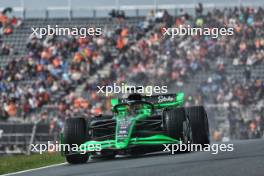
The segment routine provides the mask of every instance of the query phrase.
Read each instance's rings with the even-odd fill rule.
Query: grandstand
[[[168,85],[171,92],[182,90],[187,93],[187,100],[186,105],[195,104],[205,104],[208,108],[212,131],[220,131],[223,136],[231,136],[235,138],[251,138],[253,134],[232,134],[228,129],[238,124],[237,130],[249,130],[250,123],[263,124],[264,114],[263,90],[264,82],[264,37],[263,28],[264,22],[261,18],[264,14],[263,8],[243,8],[239,10],[235,8],[221,10],[215,9],[207,13],[192,15],[183,12],[176,16],[163,10],[150,13],[146,16],[128,17],[123,19],[107,17],[99,18],[29,18],[23,19],[22,24],[14,29],[12,34],[2,36],[3,43],[11,46],[15,52],[5,55],[0,55],[1,73],[1,96],[0,100],[2,120],[26,122],[33,122],[41,119],[46,123],[50,124],[50,128],[62,129],[65,117],[78,113],[86,113],[88,116],[110,110],[106,98],[96,95],[96,85],[106,85],[115,82],[120,83],[125,80],[135,83],[140,82],[146,85]],[[160,28],[164,26],[175,26],[177,22],[183,24],[187,23],[194,24],[199,18],[204,20],[204,25],[210,25],[217,17],[219,21],[226,19],[228,23],[233,20],[244,28],[228,39],[223,37],[215,40],[200,36],[196,38],[191,36],[178,38],[174,40],[161,37]],[[48,25],[58,25],[62,27],[85,27],[92,26],[101,27],[104,31],[104,35],[100,37],[90,37],[83,39],[65,36],[57,37],[48,37],[41,39],[30,36],[32,27],[44,27]],[[15,113],[4,112],[13,106],[16,109]],[[121,47],[117,46],[119,40],[125,41]],[[156,12],[162,12],[163,17],[156,17]],[[59,61],[59,66],[53,64]],[[249,29],[254,30],[251,34]]]

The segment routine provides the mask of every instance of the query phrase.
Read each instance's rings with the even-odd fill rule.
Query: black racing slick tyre
[[[166,110],[163,112],[164,128],[168,135],[169,136],[173,138],[178,140],[182,140],[184,139],[183,126],[183,125],[186,120],[185,109],[183,107],[179,108]]]
[[[203,106],[193,106],[195,107],[190,107],[186,108],[186,114],[188,117],[189,118],[192,132],[192,141],[190,141],[194,144],[200,144],[204,146],[206,145],[204,144],[210,144],[209,135],[209,128],[207,114]]]
[[[86,140],[86,122],[84,118],[69,118],[68,120],[67,118],[64,128],[64,142],[65,144],[69,144],[72,147],[77,144],[78,146],[85,142]],[[65,154],[67,162],[71,164],[75,164],[86,163],[88,159],[89,156],[86,154],[69,154],[69,152],[65,150]]]

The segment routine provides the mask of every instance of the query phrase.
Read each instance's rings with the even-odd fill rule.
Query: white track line
[[[35,171],[48,168],[53,167],[64,165],[68,164],[66,162],[64,163],[56,164],[42,167],[31,169],[20,171],[6,174],[2,175],[0,175],[1,176],[9,176],[18,174],[28,172]]]

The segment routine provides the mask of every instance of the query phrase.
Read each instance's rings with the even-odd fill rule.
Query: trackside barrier
[[[49,132],[49,126],[48,124],[32,123],[24,123],[20,124],[12,123],[0,123],[0,155],[7,154],[22,153],[26,154],[30,154],[29,149],[30,144],[35,143],[48,143],[46,142],[52,139],[53,139],[53,134],[52,136]]]

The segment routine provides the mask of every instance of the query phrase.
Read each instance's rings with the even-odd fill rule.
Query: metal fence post
[[[139,15],[139,9],[136,9],[136,17],[140,16]]]
[[[39,120],[35,122],[33,127],[32,130],[31,136],[28,148],[27,155],[30,155],[31,153],[31,145],[33,144],[36,134],[37,126],[40,121],[41,120]]]
[[[93,13],[93,18],[96,18],[96,10],[94,8]]]
[[[25,8],[23,8],[22,13],[22,18],[25,19],[26,17],[26,12]]]
[[[178,9],[176,8],[175,7],[174,12],[175,18],[178,14]]]
[[[69,20],[71,20],[73,15],[73,12],[71,8],[69,11]]]
[[[49,17],[49,10],[47,8],[45,11],[45,18],[48,19]]]

